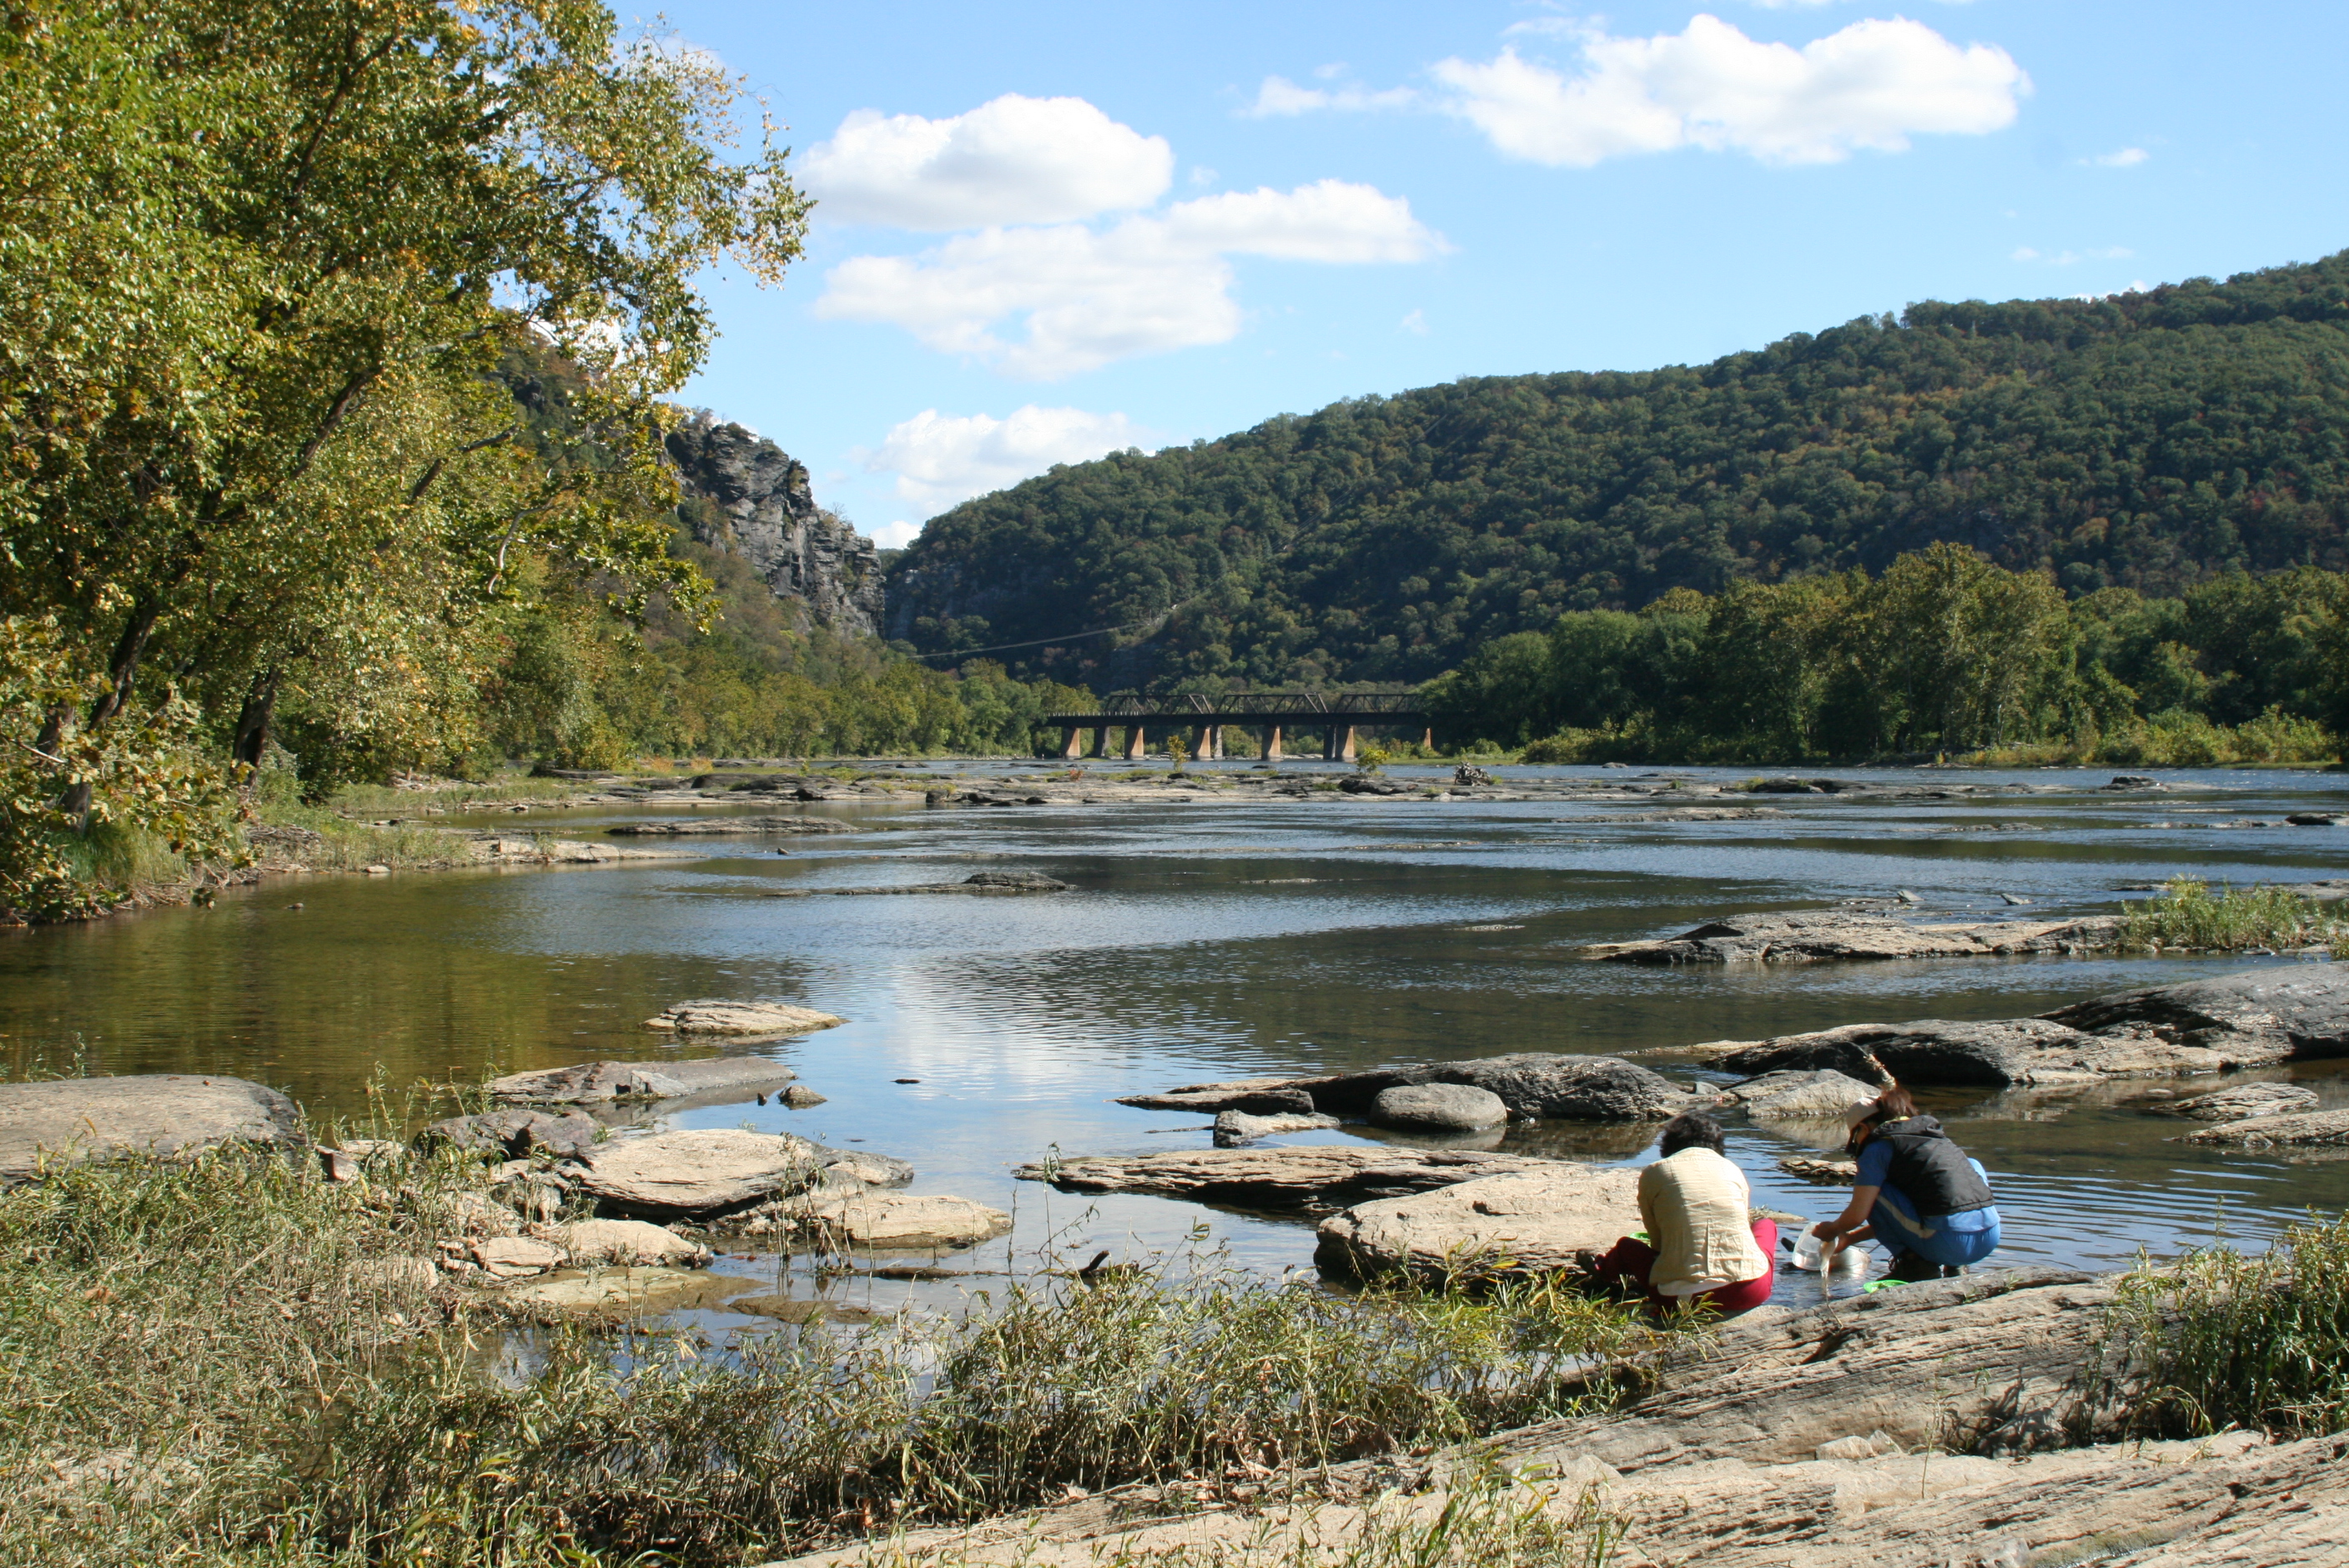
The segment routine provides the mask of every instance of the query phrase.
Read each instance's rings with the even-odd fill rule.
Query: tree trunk
[[[236,724],[232,748],[234,759],[257,771],[269,743],[280,676],[278,671],[269,670],[257,676],[244,700]]]

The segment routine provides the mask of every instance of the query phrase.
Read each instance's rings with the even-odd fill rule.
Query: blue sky
[[[785,124],[802,181],[822,201],[807,254],[779,290],[721,274],[709,280],[723,337],[684,399],[756,428],[810,466],[818,498],[889,545],[955,501],[1067,460],[1221,435],[1281,413],[1475,375],[1648,367],[1699,360],[1924,299],[2088,294],[2313,258],[2349,246],[2344,201],[2349,5],[2241,1],[2232,6],[2009,0],[1619,5],[1601,12],[1537,4],[971,4],[691,1],[657,26],[720,57]]]

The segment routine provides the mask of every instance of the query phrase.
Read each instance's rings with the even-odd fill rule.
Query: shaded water
[[[367,1078],[466,1077],[602,1057],[651,1059],[670,1049],[639,1025],[671,1002],[703,995],[792,1000],[846,1016],[846,1026],[769,1047],[830,1102],[804,1112],[746,1104],[678,1112],[678,1125],[749,1125],[902,1154],[920,1168],[916,1191],[951,1191],[1017,1212],[1019,1229],[980,1260],[996,1268],[1046,1243],[1132,1253],[1174,1247],[1204,1218],[1244,1263],[1273,1271],[1310,1260],[1310,1227],[1146,1197],[1077,1200],[1009,1176],[1039,1156],[1205,1147],[1207,1119],[1130,1110],[1112,1098],[1207,1078],[1543,1050],[1592,1053],[1878,1020],[2024,1016],[2100,992],[2291,960],[2040,958],[1678,972],[1581,962],[1579,944],[1671,933],[1710,914],[1913,892],[1929,915],[2109,913],[2128,887],[2189,872],[2224,882],[2342,876],[2349,839],[2342,829],[2214,825],[2349,805],[2349,781],[2299,773],[2168,772],[2160,795],[2096,793],[2108,773],[1865,773],[1870,784],[2013,783],[2048,792],[1945,800],[1764,797],[1783,817],[1717,822],[1616,821],[1637,806],[1353,799],[980,810],[823,805],[868,832],[818,840],[692,840],[683,859],[579,870],[275,879],[202,910],[162,910],[80,927],[0,934],[0,1065],[26,1071],[221,1071],[286,1088],[317,1118],[359,1112]],[[1924,1098],[1992,1172],[2006,1221],[2003,1259],[2108,1266],[2226,1236],[2253,1242],[2306,1212],[2349,1203],[2349,1162],[2207,1150],[2168,1140],[2183,1128],[2093,1094],[2035,1099],[1942,1090]],[[956,880],[987,865],[1048,872],[1078,889],[1054,897],[761,897],[776,888]],[[1775,1161],[1799,1144],[1731,1115],[1733,1146],[1762,1203],[1824,1217],[1842,1195],[1784,1178]],[[1512,1131],[1504,1150],[1639,1161],[1652,1130],[1551,1128]],[[631,814],[571,811],[483,823],[580,834]],[[2349,1103],[2343,1063],[2290,1068],[2333,1104]],[[867,1295],[927,1289],[863,1281]],[[1783,1300],[1820,1286],[1786,1275]]]

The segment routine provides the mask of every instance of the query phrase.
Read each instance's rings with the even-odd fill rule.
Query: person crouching
[[[1702,1305],[1722,1316],[1734,1316],[1768,1302],[1774,1283],[1777,1227],[1770,1220],[1754,1221],[1749,1212],[1750,1187],[1741,1169],[1725,1156],[1723,1129],[1705,1115],[1685,1112],[1666,1123],[1661,1133],[1661,1158],[1643,1169],[1638,1185],[1638,1204],[1648,1239],[1624,1237],[1595,1262],[1593,1280],[1601,1284],[1643,1290],[1653,1309]]]
[[[1871,1239],[1884,1243],[1894,1255],[1886,1277],[1903,1283],[1957,1276],[1994,1252],[2001,1241],[2001,1218],[1983,1167],[1951,1140],[1935,1118],[1920,1113],[1907,1089],[1893,1086],[1874,1099],[1854,1101],[1845,1115],[1850,1137],[1847,1151],[1857,1156],[1854,1194],[1842,1216],[1812,1228],[1824,1243],[1828,1261],[1840,1249]]]

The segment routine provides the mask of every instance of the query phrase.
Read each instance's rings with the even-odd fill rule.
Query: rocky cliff
[[[805,466],[752,431],[703,411],[667,435],[665,445],[686,495],[680,511],[699,543],[743,558],[777,595],[803,603],[810,621],[844,634],[879,634],[883,612],[883,577],[874,545],[841,518],[815,504]]]

